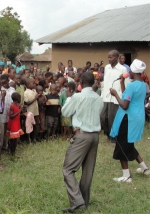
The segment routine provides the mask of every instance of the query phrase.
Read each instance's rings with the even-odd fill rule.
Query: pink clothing
[[[35,123],[34,117],[33,113],[29,112],[27,112],[26,114],[25,112],[26,118],[26,123],[25,121],[26,131],[27,135],[28,134],[32,132],[33,130],[33,126]]]

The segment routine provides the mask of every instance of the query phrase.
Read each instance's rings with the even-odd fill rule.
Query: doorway
[[[125,65],[126,63],[129,67],[131,64],[131,53],[124,53],[124,54],[126,58]]]

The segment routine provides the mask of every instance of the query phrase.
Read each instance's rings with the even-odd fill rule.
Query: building
[[[42,70],[46,69],[47,64],[49,66],[50,66],[51,69],[52,57],[52,49],[50,48],[48,48],[44,53],[34,57],[33,59],[32,57],[32,62],[38,63],[38,67],[42,69]]]
[[[18,59],[20,59],[21,63],[27,67],[27,69],[30,65],[32,58],[33,60],[33,55],[28,52],[24,52],[26,53],[21,54],[16,57]]]
[[[135,6],[122,8],[118,9],[108,10],[86,19],[69,27],[66,28],[39,39],[36,41],[40,44],[52,44],[52,54],[53,58],[52,69],[57,69],[57,65],[60,60],[66,66],[68,59],[72,59],[74,67],[81,67],[85,66],[86,61],[91,61],[92,65],[96,62],[104,61],[105,66],[108,62],[107,57],[109,50],[115,49],[122,53],[126,54],[126,64],[130,65],[132,61],[136,58],[143,60],[147,65],[146,73],[150,76],[150,11],[150,3],[145,5]]]

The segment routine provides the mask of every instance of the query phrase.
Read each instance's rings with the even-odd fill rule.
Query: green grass
[[[2,156],[1,164],[4,168],[0,173],[0,214],[21,214],[25,213],[34,214],[57,214],[62,213],[61,209],[69,205],[67,194],[63,180],[62,167],[66,150],[70,142],[58,140],[58,141],[38,143],[35,145],[30,145],[18,146],[16,155],[21,157],[15,162],[11,162],[9,155],[5,152]],[[122,175],[121,168],[119,162],[112,159],[113,150],[114,148],[108,143],[103,142],[105,138],[101,132],[100,137],[97,160],[91,191],[91,197],[90,204],[87,210],[83,211],[78,211],[75,213],[96,214],[100,213],[105,214],[143,214],[150,213],[150,177],[144,177],[143,175],[139,175],[135,172],[138,165],[135,161],[129,164],[133,179],[132,184],[122,183],[115,183],[111,178]],[[150,166],[150,141],[148,141],[146,137],[150,136],[150,130],[146,126],[142,141],[136,144],[136,147],[147,164]],[[79,179],[81,171],[76,174]]]

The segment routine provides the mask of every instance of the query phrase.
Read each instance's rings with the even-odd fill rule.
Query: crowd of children
[[[93,64],[95,68],[91,69],[91,63],[87,62],[85,67],[76,69],[76,68],[72,66],[72,61],[68,60],[68,67],[65,67],[62,62],[58,63],[58,71],[54,72],[51,72],[48,66],[44,72],[39,69],[37,64],[31,65],[29,69],[24,69],[24,67],[18,71],[15,66],[9,66],[8,72],[0,74],[0,85],[1,83],[0,97],[0,154],[2,149],[9,149],[13,157],[14,156],[16,148],[18,142],[24,141],[28,143],[35,143],[39,141],[54,139],[59,135],[61,135],[63,140],[70,139],[73,131],[71,118],[67,118],[61,115],[61,108],[64,104],[69,94],[78,93],[82,90],[80,83],[81,75],[85,72],[91,70],[95,77],[95,83],[92,89],[100,95],[101,93],[100,88],[100,84],[103,80],[103,75],[104,69],[97,63]]]

